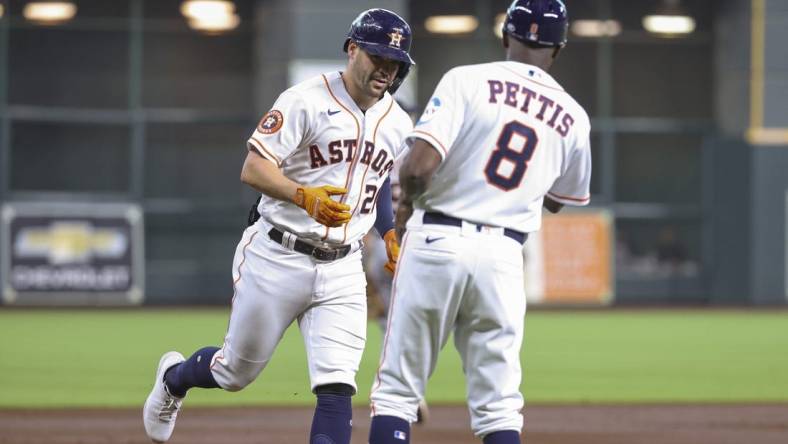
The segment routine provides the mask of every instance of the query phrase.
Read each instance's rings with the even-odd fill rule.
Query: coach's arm
[[[416,139],[405,159],[399,173],[401,189],[401,195],[396,214],[395,224],[396,232],[400,245],[404,235],[406,223],[413,211],[413,202],[422,195],[429,185],[435,172],[439,166],[442,159],[436,148],[423,139]]]

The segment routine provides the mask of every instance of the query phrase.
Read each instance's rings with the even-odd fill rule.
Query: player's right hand
[[[294,203],[305,210],[311,217],[321,224],[330,227],[338,227],[347,223],[351,219],[350,206],[332,200],[329,196],[340,195],[347,193],[347,189],[326,185],[314,188],[302,187],[298,188],[293,199]]]

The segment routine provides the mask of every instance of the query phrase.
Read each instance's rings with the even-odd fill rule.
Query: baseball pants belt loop
[[[276,228],[271,228],[268,233],[269,237],[274,241],[286,248],[312,257],[320,261],[333,261],[347,256],[352,251],[352,245],[343,245],[339,247],[331,249],[320,248],[298,239],[294,234],[282,231]]]
[[[288,249],[294,250],[295,246],[295,242],[297,241],[297,236],[291,233],[287,232],[282,232],[282,239],[280,243],[283,246]]]
[[[447,225],[451,226],[462,227],[463,222],[474,225],[479,229],[485,226],[481,224],[476,224],[438,212],[425,212],[422,221],[423,224],[428,224]],[[519,232],[508,228],[504,228],[503,233],[506,236],[516,241],[521,244],[524,244],[528,237],[528,233]]]

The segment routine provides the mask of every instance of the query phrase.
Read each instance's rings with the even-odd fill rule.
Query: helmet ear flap
[[[404,80],[408,74],[412,66],[412,65],[402,62],[394,80],[387,90],[391,94],[393,95],[401,85]]]

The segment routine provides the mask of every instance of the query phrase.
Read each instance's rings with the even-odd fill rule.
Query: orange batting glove
[[[305,210],[311,217],[321,224],[330,227],[338,227],[347,223],[351,219],[350,206],[332,200],[330,196],[346,194],[348,189],[325,185],[313,188],[299,187],[293,199],[294,203]]]
[[[395,270],[399,255],[400,251],[400,247],[396,235],[396,229],[391,229],[384,234],[383,239],[385,243],[388,260],[384,267],[388,271],[393,274]]]

